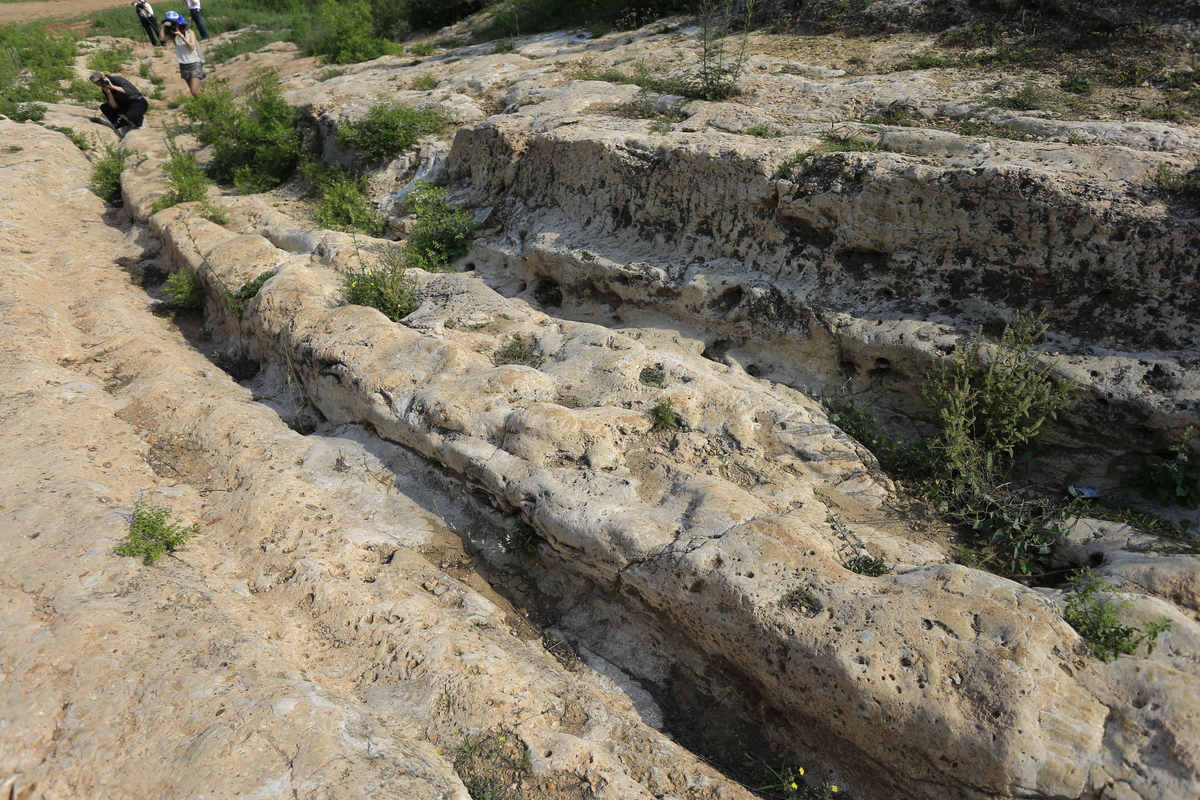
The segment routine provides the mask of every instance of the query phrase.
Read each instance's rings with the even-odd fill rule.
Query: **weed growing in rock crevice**
[[[1156,500],[1162,506],[1179,505],[1190,509],[1200,508],[1200,456],[1189,443],[1195,432],[1190,426],[1185,432],[1181,442],[1171,447],[1172,456],[1148,455],[1137,472],[1122,479],[1122,483],[1138,490],[1144,498]]]
[[[368,187],[366,176],[353,176],[344,166],[305,159],[300,168],[309,183],[310,192],[319,198],[315,218],[318,223],[334,230],[359,231],[371,236],[381,236],[385,228],[384,220],[366,194]]]
[[[107,142],[105,146],[105,154],[93,162],[92,183],[96,192],[101,198],[110,203],[119,204],[122,199],[120,178],[126,163],[133,153],[118,146]]]
[[[1031,445],[1046,420],[1054,419],[1069,401],[1070,383],[1052,380],[1050,367],[1041,365],[1032,346],[1046,330],[1038,319],[1020,319],[1005,327],[997,345],[985,353],[982,331],[976,333],[951,359],[931,370],[922,393],[931,406],[940,432],[927,441],[905,442],[882,431],[868,415],[845,403],[828,402],[831,417],[875,451],[881,462],[912,481],[912,488],[942,506],[946,516],[988,551],[981,564],[994,559],[1008,574],[1030,574],[1044,566],[1059,529],[1060,514],[1054,502],[1024,499],[1009,479],[1019,464],[1032,464],[1015,458],[1017,450]]]
[[[445,189],[430,183],[420,183],[403,199],[402,210],[415,215],[416,221],[403,245],[407,265],[433,272],[450,271],[450,263],[468,252],[471,236],[477,226],[467,211],[451,207]]]
[[[195,310],[203,308],[206,298],[206,293],[204,285],[197,273],[191,269],[183,268],[170,275],[164,285],[164,289],[178,308],[186,310]]]
[[[244,283],[236,292],[226,291],[227,310],[230,315],[234,316],[240,320],[248,308],[250,303],[257,295],[265,283],[277,274],[274,270],[269,270]]]
[[[1159,635],[1171,628],[1171,622],[1165,619],[1148,622],[1140,629],[1121,625],[1117,613],[1126,601],[1114,601],[1111,586],[1088,569],[1073,576],[1069,581],[1072,590],[1067,594],[1063,617],[1086,641],[1091,651],[1099,660],[1106,662],[1123,655],[1132,655],[1145,643],[1148,656],[1153,652]]]
[[[180,147],[173,136],[167,135],[167,147],[169,158],[163,165],[162,170],[169,178],[169,187],[166,193],[155,201],[151,208],[151,213],[156,213],[184,202],[197,202],[201,204],[200,212],[203,217],[219,224],[227,222],[225,214],[207,203],[208,190],[211,184],[198,163],[195,154]]]
[[[515,334],[509,341],[498,349],[494,355],[493,361],[496,366],[509,365],[518,365],[531,366],[535,365],[537,359],[532,347],[524,338]]]
[[[655,403],[650,412],[652,423],[652,430],[670,430],[680,426],[680,421],[670,398],[659,398]]]
[[[339,129],[336,137],[339,147],[360,153],[367,162],[382,162],[395,158],[425,135],[442,133],[454,118],[448,108],[437,104],[415,107],[400,102],[385,102],[372,105],[363,118],[346,123]],[[433,76],[426,73],[434,82]]]
[[[142,501],[136,501],[125,540],[115,548],[116,555],[140,557],[146,565],[153,565],[164,555],[182,547],[200,528],[195,524],[185,528],[179,520],[173,519],[170,507],[156,505]]]
[[[413,312],[417,306],[418,296],[415,283],[402,264],[397,263],[385,264],[375,268],[364,267],[360,261],[359,267],[345,272],[343,279],[343,295],[346,303],[374,308],[380,311],[394,322],[398,322]]]
[[[531,770],[531,754],[511,729],[503,728],[495,731],[472,733],[463,733],[453,749],[452,758],[454,769],[474,800],[524,800],[525,793],[521,786]]]

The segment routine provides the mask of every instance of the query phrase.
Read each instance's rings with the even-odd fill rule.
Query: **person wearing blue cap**
[[[175,47],[176,57],[179,64],[181,78],[184,80],[193,96],[199,95],[204,74],[203,69],[204,57],[195,35],[188,27],[189,23],[178,13],[174,11],[166,12],[161,34],[164,41],[172,41]]]

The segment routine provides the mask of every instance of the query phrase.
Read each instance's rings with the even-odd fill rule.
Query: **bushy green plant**
[[[1165,619],[1148,622],[1140,629],[1122,625],[1117,613],[1126,602],[1113,600],[1112,587],[1089,570],[1084,570],[1069,579],[1071,590],[1067,595],[1063,618],[1084,638],[1094,656],[1104,663],[1123,655],[1133,655],[1144,642],[1149,656],[1153,652],[1159,635],[1171,628],[1171,622]]]
[[[166,193],[155,201],[150,209],[152,214],[185,202],[206,202],[210,183],[199,164],[194,153],[181,148],[170,135],[167,140],[168,159],[163,165],[162,169],[169,179],[169,187]]]
[[[533,292],[534,298],[538,303],[544,307],[560,307],[563,301],[563,297],[561,289],[556,282],[546,279],[541,279],[535,286]]]
[[[417,219],[404,244],[405,253],[408,265],[432,272],[440,272],[449,270],[451,262],[467,253],[471,237],[477,226],[466,211],[450,207],[445,188],[427,183],[419,185],[404,198],[403,210],[415,215]]]
[[[221,79],[210,79],[203,94],[188,99],[183,105],[183,114],[195,123],[192,130],[202,143],[212,145],[212,171],[220,180],[232,180],[239,189],[249,192],[270,190],[291,175],[299,161],[301,146],[297,128],[298,114],[284,101],[275,72],[266,68],[256,68],[240,94],[235,97],[227,82]]]
[[[172,518],[172,509],[138,500],[135,505],[124,542],[115,548],[115,553],[122,556],[141,557],[145,565],[153,565],[164,555],[181,547],[199,530],[198,524],[184,527],[180,521]]]
[[[1163,506],[1179,505],[1191,509],[1200,508],[1200,457],[1188,443],[1194,433],[1193,428],[1188,427],[1181,443],[1171,446],[1172,458],[1149,454],[1138,471],[1124,479],[1124,483],[1135,488],[1145,497],[1156,501]]]
[[[689,95],[711,101],[725,100],[741,93],[739,82],[748,60],[748,36],[754,9],[754,0],[746,0],[742,22],[743,32],[736,44],[732,45],[727,41],[735,15],[735,5],[733,0],[700,0],[699,9],[701,27],[699,39],[699,64]]]
[[[985,357],[983,332],[979,331],[949,359],[931,369],[922,394],[933,408],[948,452],[954,461],[953,452],[967,440],[1012,457],[1016,448],[1033,440],[1046,420],[1056,419],[1059,412],[1069,404],[1073,384],[1068,381],[1057,382],[1052,378],[1053,366],[1040,364],[1034,345],[1048,329],[1039,317],[1018,317],[1014,323],[1006,326],[991,354]]]
[[[45,105],[41,103],[31,102],[23,102],[15,105],[13,109],[6,115],[15,122],[25,122],[29,121],[38,122],[44,119],[47,109]]]
[[[424,135],[441,133],[452,120],[451,111],[440,105],[434,104],[416,107],[397,102],[382,102],[371,106],[363,118],[349,122],[338,130],[337,139],[339,146],[360,153],[367,161],[378,162],[393,159]]]
[[[1032,84],[1028,84],[1014,95],[993,99],[989,104],[999,108],[1019,111],[1044,110],[1050,107],[1051,103],[1050,98],[1046,92]]]
[[[438,81],[435,75],[430,72],[424,72],[417,76],[413,81],[413,88],[420,91],[431,91],[437,87]]]
[[[452,751],[452,761],[455,770],[473,800],[524,800],[530,796],[524,784],[529,775],[531,766],[531,754],[512,729],[507,727],[491,731],[461,734]]]
[[[537,360],[532,347],[529,342],[519,335],[514,335],[510,340],[499,348],[494,354],[493,363],[498,366],[505,365],[516,365],[533,366]]]
[[[93,162],[92,181],[93,188],[100,197],[110,203],[120,203],[122,198],[120,178],[131,152],[111,143],[105,143],[105,154]]]
[[[679,426],[680,421],[674,408],[673,401],[669,398],[659,398],[655,403],[650,412],[652,423],[652,430],[670,430]]]
[[[1095,80],[1088,76],[1076,73],[1072,73],[1061,80],[1059,86],[1064,91],[1076,94],[1088,94],[1095,90],[1096,84]]]
[[[782,161],[776,169],[772,177],[776,180],[791,180],[797,173],[807,160],[813,157],[813,151],[809,150],[801,150],[795,152]]]
[[[197,310],[203,307],[206,299],[206,293],[204,285],[196,272],[190,269],[184,268],[171,274],[163,285],[166,292],[178,308],[186,310]]]
[[[365,176],[354,176],[342,166],[308,160],[302,163],[302,170],[310,185],[310,191],[318,197],[318,204],[315,216],[318,223],[335,230],[357,231],[373,236],[380,236],[384,231],[384,220],[366,195],[368,188]]]
[[[422,57],[432,55],[436,48],[432,42],[418,42],[410,47],[409,53],[415,56]]]
[[[275,270],[269,270],[262,273],[255,278],[243,284],[236,292],[226,291],[227,310],[230,315],[241,319],[248,308],[248,306],[268,280],[275,276]]]
[[[109,74],[116,74],[120,72],[125,64],[132,60],[132,47],[125,46],[111,49],[101,49],[95,50],[88,56],[86,64],[89,70],[97,70]]]
[[[324,63],[353,64],[401,52],[401,47],[381,36],[371,34],[381,29],[370,3],[365,0],[350,0],[343,2],[336,0],[321,0],[318,9],[322,25],[307,44],[309,52]]]
[[[390,263],[385,263],[376,268],[366,268],[360,264],[358,268],[345,273],[343,280],[343,295],[346,303],[374,308],[380,311],[392,321],[398,322],[416,310],[418,299],[416,285],[399,260],[394,257]]]
[[[522,521],[518,521],[515,526],[504,533],[501,538],[501,549],[507,554],[522,559],[530,559],[537,555],[537,549],[540,538],[532,527]]]

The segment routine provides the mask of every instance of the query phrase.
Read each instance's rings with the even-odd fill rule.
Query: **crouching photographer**
[[[106,102],[100,106],[100,110],[116,130],[119,136],[123,137],[130,130],[142,128],[148,107],[148,102],[138,89],[125,78],[115,75],[107,75],[98,71],[90,73],[89,80],[100,88],[104,94]]]

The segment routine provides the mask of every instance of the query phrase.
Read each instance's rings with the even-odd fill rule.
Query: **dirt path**
[[[82,16],[91,12],[127,4],[129,0],[50,0],[46,2],[9,2],[0,4],[0,24],[17,23]]]

